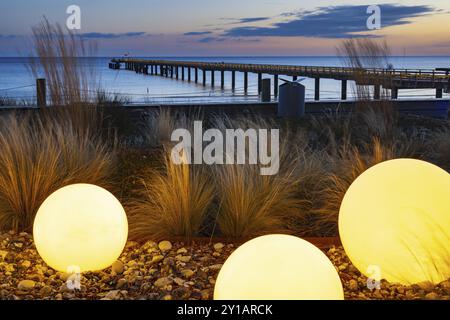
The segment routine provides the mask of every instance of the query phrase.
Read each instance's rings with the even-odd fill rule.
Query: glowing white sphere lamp
[[[423,161],[411,159],[397,159],[384,162],[371,167],[355,180],[346,193],[340,208],[339,221],[339,233],[344,248],[352,263],[366,276],[373,278],[375,269],[381,279],[404,284],[410,284],[426,281],[437,283],[450,278],[450,175],[439,167]]]
[[[215,287],[214,300],[317,300],[329,299],[338,300],[343,299],[343,288],[338,274],[332,263],[322,251],[310,243],[300,238],[288,235],[266,235],[254,239],[247,242],[234,251],[226,261],[219,273]]]
[[[43,202],[36,215],[33,228],[33,236],[38,253],[49,266],[59,271],[65,272],[78,268],[79,272],[101,270],[111,265],[120,255],[126,243],[128,234],[128,224],[125,212],[119,201],[108,191],[98,186],[87,184],[74,184],[62,188],[53,193]]]

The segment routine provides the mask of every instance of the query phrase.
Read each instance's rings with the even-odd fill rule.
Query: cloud
[[[199,39],[198,42],[203,43],[220,42],[222,42],[226,40],[225,38],[215,37],[204,37],[206,38]]]
[[[243,43],[245,42],[248,43],[260,42],[261,40],[260,39],[248,38],[231,38],[233,39],[222,37],[206,37],[198,40],[198,42],[203,43],[221,42],[228,41],[233,41]]]
[[[133,37],[142,36],[146,34],[146,32],[137,32],[117,33],[106,33],[93,32],[89,33],[85,33],[81,35],[83,38],[92,39],[113,39],[118,38]]]
[[[0,39],[14,39],[19,37],[15,35],[4,35],[0,34]]]
[[[366,11],[368,7],[367,5],[342,5],[331,7],[320,7],[313,11],[298,11],[292,14],[284,13],[283,17],[289,17],[293,20],[275,23],[268,27],[236,27],[225,31],[224,36],[233,37],[294,37],[298,36],[309,37],[332,38],[367,37],[374,36],[369,33],[366,25],[369,15]],[[388,4],[380,5],[382,27],[401,25],[411,23],[410,19],[428,14],[437,12],[433,7],[425,5],[408,6]],[[364,34],[357,35],[358,32],[364,32]]]
[[[239,42],[260,42],[261,40],[262,39],[257,39],[241,38],[236,38],[235,40]]]
[[[269,17],[255,17],[253,18],[243,18],[238,20],[237,23],[249,23],[253,22],[264,21],[269,19]]]
[[[244,24],[249,23],[263,21],[272,19],[269,17],[258,17],[238,18],[229,18],[223,17],[218,20],[226,21],[226,23],[219,24],[219,26],[233,25],[238,24]],[[212,24],[214,25],[206,25],[209,26],[217,26],[217,24]]]
[[[213,33],[210,31],[201,31],[197,32],[187,32],[182,35],[186,36],[192,36],[207,35]]]

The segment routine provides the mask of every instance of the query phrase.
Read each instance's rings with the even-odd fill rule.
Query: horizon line
[[[347,56],[331,55],[134,55],[136,56],[126,57],[127,58],[162,58],[160,57],[169,58],[299,58],[297,57],[306,58],[336,57],[341,57],[345,58]],[[423,54],[417,55],[389,55],[385,57],[395,58],[408,57],[446,57],[450,58],[450,53],[448,54],[435,54],[427,55]],[[72,57],[73,58],[110,58],[119,57],[124,58],[124,55],[100,55],[96,56],[92,56]],[[0,58],[24,58],[28,59],[33,58],[41,58],[36,56],[4,56],[0,55]],[[57,56],[47,57],[50,58],[62,58]],[[367,56],[360,56],[363,57],[369,57]]]

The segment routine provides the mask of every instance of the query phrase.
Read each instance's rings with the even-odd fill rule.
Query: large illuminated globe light
[[[221,269],[216,282],[214,294],[214,300],[318,300],[329,299],[338,300],[343,299],[343,288],[335,267],[322,251],[307,241],[293,236],[285,235],[267,235],[250,240],[234,251],[226,261]]]
[[[118,200],[108,191],[97,186],[86,184],[74,184],[60,189],[49,196],[40,207],[35,218],[33,229],[34,240],[38,252],[44,261],[51,267],[60,271],[76,270],[81,272],[101,270],[111,265],[120,255],[126,243],[128,234],[128,227],[127,218],[123,208]]]
[[[411,284],[426,281],[437,283],[450,278],[450,176],[447,172],[432,164],[422,161],[410,159],[398,159],[384,162],[374,166],[366,171],[355,180],[348,190],[341,205],[339,217],[339,233],[344,248],[352,263],[364,274],[373,279],[379,278],[404,284]]]

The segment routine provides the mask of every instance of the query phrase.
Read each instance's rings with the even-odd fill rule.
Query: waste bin
[[[279,87],[278,113],[278,116],[283,117],[303,117],[305,113],[305,87],[297,81],[289,82],[291,81],[284,81],[286,82]]]

